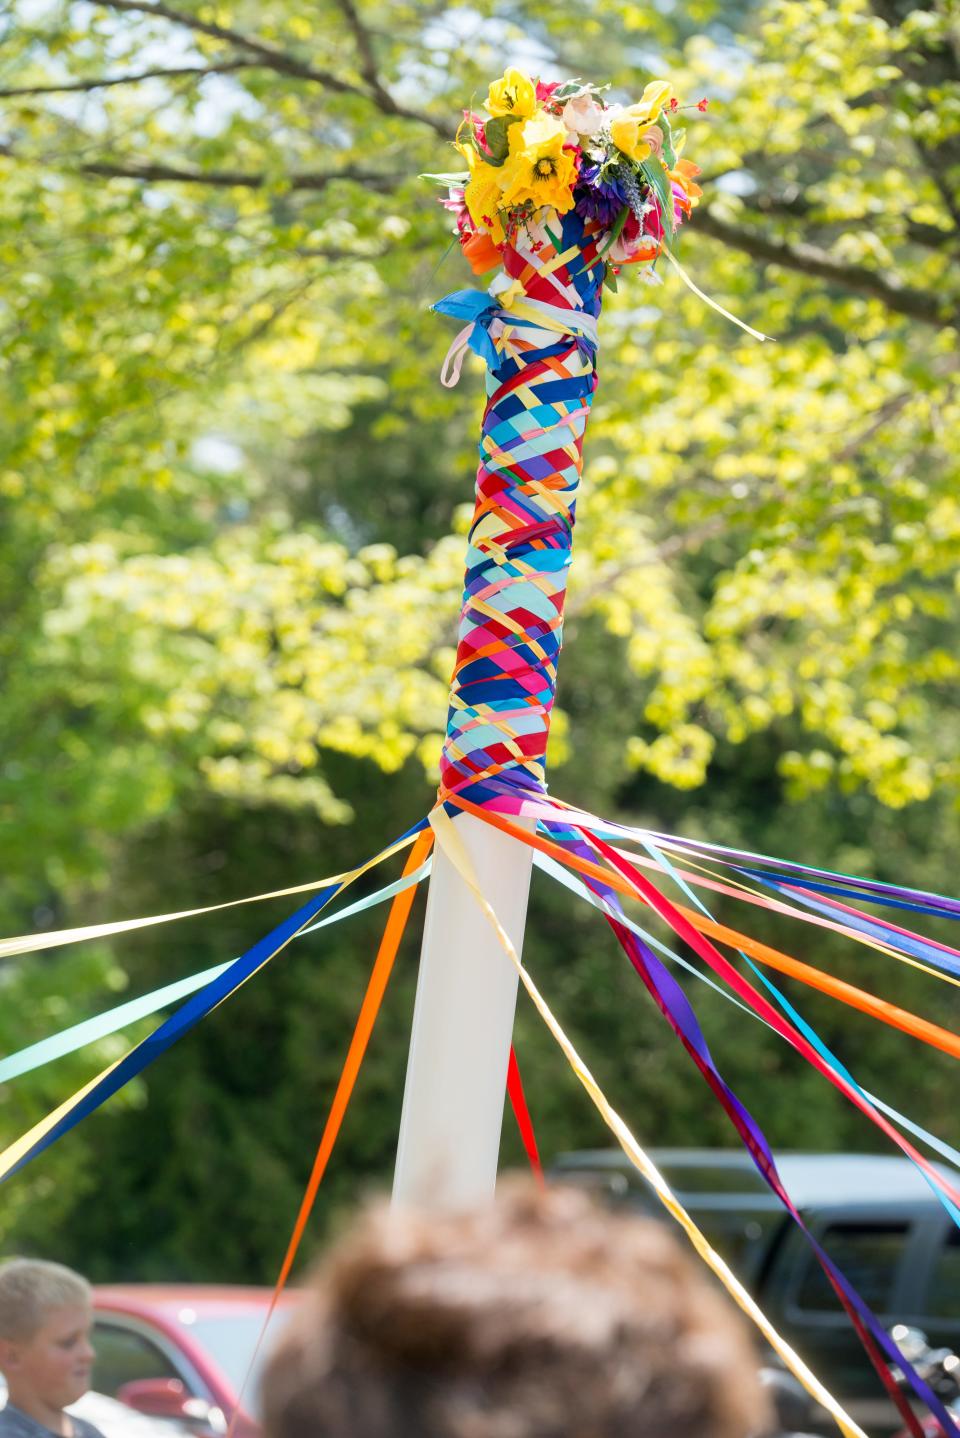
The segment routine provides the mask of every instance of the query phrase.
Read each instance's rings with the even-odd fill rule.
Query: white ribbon
[[[475,321],[470,321],[456,336],[450,345],[444,360],[440,375],[441,384],[445,387],[455,387],[460,379],[464,357],[469,346],[469,338],[474,326]]]

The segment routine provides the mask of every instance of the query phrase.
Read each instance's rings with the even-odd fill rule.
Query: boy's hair
[[[758,1362],[736,1313],[659,1222],[602,1211],[581,1191],[506,1184],[492,1205],[472,1213],[414,1213],[371,1209],[334,1249],[301,1301],[267,1365],[261,1392],[267,1438],[522,1438],[736,1438],[762,1430],[767,1410],[758,1382]]]
[[[92,1296],[90,1285],[83,1277],[67,1267],[57,1263],[41,1260],[16,1258],[0,1264],[0,1339],[15,1342],[28,1341],[37,1332],[52,1309],[73,1304],[90,1304]]]

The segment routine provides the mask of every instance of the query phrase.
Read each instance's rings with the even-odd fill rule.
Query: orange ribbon
[[[415,885],[395,895],[391,905],[384,931],[312,1169],[259,1338],[241,1387],[236,1408],[231,1418],[226,1438],[232,1438],[247,1382],[277,1304],[286,1284],[347,1109],[382,1002],[417,889]],[[403,872],[404,877],[417,869],[427,857],[433,842],[433,831],[427,827],[416,839],[407,858]]]

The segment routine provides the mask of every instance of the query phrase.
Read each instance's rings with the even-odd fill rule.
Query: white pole
[[[477,901],[442,851],[435,851],[424,929],[393,1192],[395,1205],[448,1208],[474,1205],[492,1196],[495,1184],[518,978]],[[497,915],[519,954],[522,949],[533,849],[472,815],[459,814],[454,821],[472,861],[481,891],[494,899]]]

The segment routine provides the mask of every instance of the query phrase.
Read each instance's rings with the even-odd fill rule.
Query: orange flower
[[[673,169],[668,172],[670,179],[675,181],[680,185],[691,204],[695,203],[703,193],[702,188],[694,182],[694,177],[701,172],[700,167],[683,158],[677,160]]]
[[[661,246],[659,242],[654,241],[649,244],[641,247],[618,262],[622,264],[632,264],[652,260],[660,253]]]
[[[500,252],[489,235],[484,231],[476,231],[462,240],[462,250],[475,274],[480,275],[497,266],[501,261]]]

